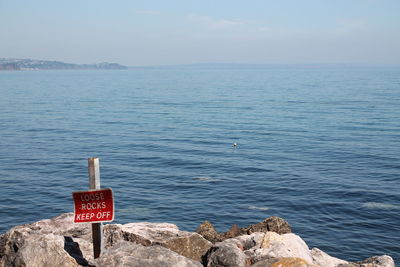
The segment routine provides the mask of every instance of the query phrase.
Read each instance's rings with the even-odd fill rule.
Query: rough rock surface
[[[288,222],[287,222],[283,219],[279,217],[273,216],[271,216],[264,220],[264,221],[257,224],[252,225],[248,227],[244,228],[241,229],[242,233],[245,233],[250,234],[256,232],[269,232],[271,231],[280,234],[292,233],[291,228]]]
[[[64,238],[61,236],[56,236],[52,234],[46,234],[35,238],[28,238],[20,243],[13,243],[11,253],[7,253],[3,262],[4,266],[65,266],[72,267],[79,266],[78,262],[68,254],[68,252],[64,250]]]
[[[262,243],[264,239],[265,234],[257,232],[250,235],[246,235],[238,236],[238,237],[225,240],[225,242],[228,242],[236,244],[237,246],[243,250],[257,249],[261,248]]]
[[[262,233],[258,232],[250,235],[245,235],[238,237],[224,240],[224,241],[216,243],[207,253],[203,260],[206,266],[246,266],[273,258],[275,259],[286,258],[299,258],[308,264],[314,263],[310,251],[306,243],[298,236],[292,233],[280,235],[274,232]]]
[[[90,225],[84,224],[73,224],[73,213],[66,213],[51,219],[42,220],[31,224],[22,225],[11,228],[8,232],[2,235],[0,245],[0,265],[9,266],[45,266],[38,263],[44,263],[49,262],[53,264],[59,261],[65,261],[64,266],[75,266],[79,263],[82,263],[91,258],[91,247],[90,243],[91,233]],[[79,247],[78,240],[84,245]],[[72,253],[72,256],[68,253]]]
[[[303,259],[299,258],[271,258],[259,262],[251,266],[254,267],[326,267],[324,266],[318,266],[307,262]]]
[[[204,266],[211,267],[216,267],[220,266],[229,267],[242,267],[250,265],[250,260],[243,252],[239,247],[232,243],[228,242],[219,242],[214,245],[207,253],[203,258],[203,262]]]
[[[395,267],[395,265],[394,261],[391,257],[386,255],[381,255],[383,256],[374,256],[358,262],[345,264],[339,264],[338,267]]]
[[[106,225],[104,228],[104,233],[107,247],[111,246],[121,241],[130,241],[145,246],[160,245],[191,259],[200,261],[202,254],[203,256],[212,245],[212,243],[208,241],[198,234],[179,230],[179,228],[175,225],[167,223],[153,223],[144,222],[140,223],[131,223],[123,225]]]
[[[291,233],[280,235],[274,232],[267,232],[264,237],[264,239],[261,248],[255,251],[255,261],[259,261],[268,258],[284,258],[282,257],[299,258],[304,259],[307,263],[312,263],[313,261],[310,250],[307,245],[300,237],[296,235]]]
[[[257,232],[267,232],[271,231],[275,232],[279,234],[291,233],[291,228],[288,222],[281,218],[276,216],[272,216],[267,218],[262,222],[247,227],[241,228],[234,224],[230,229],[230,230],[224,233],[218,233],[210,222],[206,221],[201,224],[197,229],[196,232],[203,236],[206,239],[213,243],[220,242],[227,239],[232,238],[243,235],[250,234]]]
[[[222,241],[222,238],[220,234],[216,231],[214,227],[210,222],[206,221],[205,221],[197,228],[196,232],[201,235],[207,240],[213,243]]]
[[[243,228],[233,226],[228,232],[221,234],[217,233],[211,223],[204,223],[197,229],[200,234],[182,231],[175,225],[166,223],[134,223],[122,225],[112,224],[104,225],[105,247],[99,259],[93,260],[93,253],[90,224],[73,224],[73,213],[67,213],[53,218],[11,228],[8,232],[0,235],[0,267],[17,266],[126,266],[141,266],[146,267],[169,266],[197,266],[220,267],[226,266],[245,267],[249,266],[260,267],[294,266],[315,267],[394,267],[395,263],[390,256],[375,256],[359,262],[348,262],[330,256],[317,248],[310,250],[305,242],[297,235],[290,233],[284,233],[291,229],[279,217],[271,217],[258,224]],[[202,236],[217,243],[213,244],[206,240]]]
[[[347,264],[349,263],[345,261],[331,256],[317,248],[313,248],[311,251],[311,254],[313,259],[313,263],[320,266],[327,267],[335,267],[339,265],[340,264]]]
[[[101,257],[95,260],[92,264],[98,266],[138,267],[189,267],[201,267],[202,264],[187,258],[161,246],[144,246],[131,242],[123,241],[104,251]]]

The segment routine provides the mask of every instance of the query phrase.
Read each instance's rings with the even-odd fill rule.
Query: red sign
[[[74,206],[74,223],[97,222],[109,222],[113,221],[114,217],[114,205],[112,189],[108,187],[108,189],[93,190],[87,191],[83,191],[73,192]]]

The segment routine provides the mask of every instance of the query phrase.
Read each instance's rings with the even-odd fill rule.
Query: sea
[[[270,216],[280,216],[291,224],[293,232],[301,236],[311,248],[317,247],[333,256],[352,261],[362,260],[370,256],[388,254],[400,263],[400,68],[391,66],[303,65],[231,65],[207,64],[199,65],[136,68],[125,70],[86,70],[0,71],[0,234],[13,226],[28,223],[73,211],[72,191],[88,190],[87,158],[99,157],[102,188],[113,188],[116,212],[113,224],[144,221],[174,223],[183,230],[194,231],[205,220],[212,222],[219,232],[228,231],[232,224],[243,227],[260,222]]]

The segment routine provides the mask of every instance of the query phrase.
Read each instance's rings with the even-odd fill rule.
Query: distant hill
[[[56,61],[34,60],[30,59],[16,59],[0,58],[0,70],[84,70],[97,69],[116,70],[127,69],[128,67],[118,64],[114,63],[110,63],[86,64],[75,64],[67,63]]]

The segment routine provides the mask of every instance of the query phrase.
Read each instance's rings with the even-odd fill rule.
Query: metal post
[[[89,189],[100,189],[100,175],[99,158],[89,158],[88,161],[89,183]],[[94,257],[95,259],[99,257],[103,248],[103,227],[102,223],[92,223],[92,233],[93,245]]]

